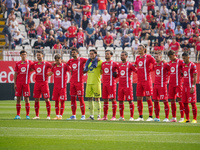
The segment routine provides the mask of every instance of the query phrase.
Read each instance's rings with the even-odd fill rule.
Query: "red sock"
[[[17,115],[20,116],[21,106],[21,104],[16,104]]]
[[[30,103],[26,103],[25,105],[26,111],[26,116],[29,116],[30,108]]]
[[[119,105],[120,117],[124,118],[124,103],[119,103]]]
[[[141,100],[137,100],[137,104],[138,110],[140,116],[143,115],[143,101]]]
[[[132,117],[133,119],[134,113],[134,103],[132,102],[133,103],[129,103],[130,111],[130,117]]]
[[[149,112],[149,116],[152,116],[153,114],[153,104],[151,99],[149,100],[147,100]]]
[[[65,106],[65,101],[61,101],[60,114],[62,116],[64,112]]]
[[[169,109],[170,109],[168,101],[164,101],[164,106],[165,114],[165,118],[169,118]]]
[[[40,103],[39,102],[35,102],[35,107],[34,105],[35,109],[35,112],[37,117],[39,117],[39,111]]]
[[[181,118],[184,118],[184,105],[181,101],[180,103],[179,101],[180,109]]]
[[[193,117],[193,119],[197,120],[197,108],[196,103],[191,103],[192,107]]]
[[[46,103],[47,115],[49,117],[50,117],[51,109],[51,105],[50,101],[47,101]]]
[[[117,118],[116,117],[117,106],[117,102],[115,101],[113,101],[112,104],[113,117]]]
[[[56,115],[59,115],[59,108],[60,110],[59,105],[59,101],[55,101],[55,109]]]
[[[154,111],[157,119],[158,118],[159,118],[160,107],[159,102],[160,101],[154,101]]]
[[[186,119],[189,120],[189,115],[190,109],[188,103],[184,103],[184,107],[185,111]]]
[[[108,118],[107,117],[109,105],[109,102],[104,102],[104,108],[103,106],[104,110],[104,117]]]
[[[177,107],[176,106],[176,102],[172,101],[171,103],[172,115],[173,118],[176,118],[176,113]]]
[[[71,96],[71,105],[72,115],[76,115],[76,111],[77,107],[76,98],[75,96]]]
[[[84,96],[79,96],[78,98],[80,102],[80,107],[82,115],[85,115],[85,103],[83,97]]]

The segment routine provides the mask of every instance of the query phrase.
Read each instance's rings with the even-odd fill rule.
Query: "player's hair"
[[[76,51],[79,55],[79,52],[77,48],[72,48],[71,51]]]
[[[188,57],[190,55],[186,52],[185,52],[181,55],[184,56]]]
[[[38,49],[36,53],[39,53],[43,55],[43,51],[39,50]]]
[[[26,53],[26,54],[28,53],[24,50],[21,50],[20,53],[20,55],[24,53]]]
[[[127,52],[123,50],[121,53],[124,53],[127,57],[128,55],[128,53]]]
[[[113,57],[113,52],[110,50],[106,50],[105,53],[108,52],[110,52],[110,56],[111,54]]]
[[[90,52],[93,51],[96,55],[97,53],[97,51],[95,49],[91,49]]]
[[[55,61],[57,59],[61,59],[61,55],[60,54],[56,54],[54,57]]]
[[[167,54],[168,56],[168,57],[175,54],[175,51],[171,50],[170,51],[169,50]]]
[[[146,46],[142,44],[138,45],[144,48],[142,49],[145,49],[144,53],[148,52],[147,51]]]
[[[162,56],[162,52],[160,51],[156,51],[155,54],[158,55]]]

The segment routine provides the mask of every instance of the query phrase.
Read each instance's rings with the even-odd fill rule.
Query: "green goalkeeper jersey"
[[[103,61],[101,59],[100,62],[99,60],[96,68],[94,68],[90,67],[92,63],[91,61],[88,66],[89,70],[88,68],[88,73],[87,84],[101,84],[101,75],[100,70],[101,72],[101,66]]]

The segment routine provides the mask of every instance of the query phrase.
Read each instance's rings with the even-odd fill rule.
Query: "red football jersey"
[[[154,51],[162,50],[160,48],[160,46],[154,46],[153,50],[154,48]]]
[[[106,26],[107,24],[107,22],[103,21],[100,21],[97,23],[100,28],[103,28],[104,23]]]
[[[198,51],[200,51],[200,42],[198,40],[195,44],[197,52]]]
[[[182,69],[183,75],[183,82],[184,86],[189,86],[191,88],[193,84],[193,80],[194,80],[193,74],[196,74],[197,73],[197,69],[196,66],[193,62],[189,62],[189,64],[187,64],[183,63]]]
[[[164,87],[165,84],[167,84],[168,78],[168,73],[170,69],[170,67],[168,63],[164,63],[162,60],[160,63],[156,63],[153,65],[153,69],[155,72],[155,80],[154,84],[157,85],[161,85],[159,86]]]
[[[133,13],[132,15],[128,14],[127,17],[127,19],[134,19],[135,17],[135,15]]]
[[[121,62],[119,65],[119,85],[120,87],[124,87],[129,88],[129,86],[131,83],[131,78],[130,78],[132,71],[136,72],[136,68],[135,68],[134,64],[133,64],[129,62],[123,63]]]
[[[29,60],[25,60],[27,61],[20,61],[16,62],[15,69],[16,74],[17,72],[17,76],[16,83],[20,83],[29,84],[30,82],[30,73],[31,67],[33,64],[33,62]]]
[[[107,0],[98,0],[97,2],[99,6],[98,7],[99,10],[106,10]]]
[[[108,62],[108,61],[103,62],[102,65],[101,69],[103,72],[102,76],[103,78],[103,84],[109,84],[111,86],[115,84],[116,83],[116,79],[117,78],[113,77],[113,72],[117,72],[117,71],[119,68],[119,64],[111,60],[111,61]]]
[[[130,28],[131,26],[134,30],[138,24],[140,27],[140,22],[137,21],[135,24],[134,20],[132,23],[131,21]]]
[[[147,22],[151,23],[151,20],[155,17],[153,15],[149,16],[148,14],[146,17]]]
[[[175,61],[171,61],[169,62],[170,68],[170,77],[169,84],[176,86],[182,85],[181,84],[182,80],[182,74],[181,76],[182,70],[182,68],[183,60],[177,59]]]
[[[174,43],[173,42],[168,46],[172,49],[170,50],[178,51],[178,49],[180,45],[178,42]]]
[[[53,47],[53,49],[62,49],[62,45],[60,44],[55,44]]]
[[[84,66],[87,60],[86,58],[78,57],[76,60],[74,59],[73,58],[68,61],[67,64],[68,65],[70,66],[72,73],[71,80],[70,78],[70,83],[84,82],[83,81],[83,74]]]
[[[69,38],[76,37],[75,31],[76,33],[77,29],[74,25],[73,28],[71,25],[68,29],[69,35],[68,36]]]
[[[154,9],[154,5],[150,6],[148,6],[148,10]],[[155,0],[147,0],[147,3],[151,3],[154,2],[155,4]]]
[[[32,68],[32,69],[36,71],[36,76],[35,78],[36,82],[43,82],[48,80],[48,75],[47,77],[48,69],[52,67],[51,64],[51,63],[45,61],[41,62],[36,61],[36,62],[33,63]]]
[[[91,11],[89,12],[83,11],[83,15],[85,15],[89,18],[91,15]],[[83,8],[83,9],[87,9],[87,10],[91,9],[91,6],[89,4],[88,6],[84,5]]]
[[[172,29],[169,30],[168,28],[166,31],[166,35],[170,35],[170,32],[174,33],[173,34],[174,37],[175,35],[174,30]]]
[[[137,55],[135,64],[137,67],[137,72],[138,82],[149,81],[151,80],[151,76],[150,73],[151,69],[150,68],[151,64],[155,64],[155,59],[150,55],[146,54],[142,56],[138,56]]]
[[[142,29],[140,28],[137,29],[136,27],[133,31],[133,32],[135,35],[136,36],[140,35],[138,34],[141,33]]]
[[[185,35],[187,36],[191,36],[193,33],[193,29],[192,28],[188,29],[186,28],[184,31]]]
[[[56,64],[52,67],[51,71],[53,72],[54,76],[54,87],[61,88],[66,88],[67,76],[67,71],[70,71],[70,67],[66,64],[64,63],[62,63],[58,65]]]
[[[113,39],[113,38],[110,34],[109,36],[105,36],[104,39],[106,43],[106,44],[110,44]]]
[[[84,33],[82,32],[78,32],[77,35],[77,39],[78,43],[82,43],[83,45],[84,39]]]

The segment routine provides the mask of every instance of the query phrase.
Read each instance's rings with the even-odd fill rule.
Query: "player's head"
[[[43,59],[43,52],[40,50],[39,49],[36,53],[37,59],[38,61],[42,61]]]
[[[189,54],[186,52],[185,51],[182,55],[182,60],[183,58],[184,63],[189,63]]]
[[[126,51],[122,51],[121,54],[121,61],[126,61],[127,57],[128,57],[128,53]]]
[[[138,47],[138,51],[139,55],[144,55],[146,52],[146,47],[142,44],[141,43]]]
[[[160,62],[162,58],[162,53],[160,52],[156,52],[154,56],[156,61],[156,62]]]
[[[71,50],[72,54],[71,52],[73,58],[76,58],[79,53],[78,49],[76,48],[72,48]]]
[[[173,61],[176,59],[175,51],[171,50],[170,51],[169,50],[167,54],[170,60]]]
[[[56,64],[60,64],[61,62],[61,55],[60,54],[56,54],[54,57]]]
[[[20,56],[23,61],[26,60],[27,54],[28,53],[24,50],[21,50],[20,52]]]
[[[106,50],[105,53],[105,58],[106,60],[110,60],[113,55],[113,52],[110,50]]]
[[[97,51],[95,49],[91,49],[90,52],[89,56],[90,58],[90,59],[94,60],[97,55]]]

